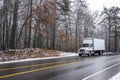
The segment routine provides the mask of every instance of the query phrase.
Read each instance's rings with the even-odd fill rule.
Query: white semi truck
[[[97,54],[102,55],[105,50],[105,41],[103,39],[91,38],[84,38],[83,40],[83,44],[78,51],[79,55],[80,56],[81,56],[85,54],[88,54],[86,55],[90,56],[97,53]]]

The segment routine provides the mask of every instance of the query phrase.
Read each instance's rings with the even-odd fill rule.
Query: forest
[[[83,38],[87,38],[91,37],[104,39],[106,43],[106,51],[116,51],[114,52],[120,51],[120,8],[116,6],[115,6],[108,8],[104,7],[103,11],[96,11],[94,12],[90,11],[89,6],[87,2],[87,0],[0,0],[0,51],[4,51],[12,49],[16,49],[35,48],[47,49],[56,50],[67,51],[76,52],[82,44],[82,42]]]

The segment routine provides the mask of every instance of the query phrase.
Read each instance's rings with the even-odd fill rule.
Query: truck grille
[[[80,52],[84,52],[85,50],[84,49],[80,49]]]

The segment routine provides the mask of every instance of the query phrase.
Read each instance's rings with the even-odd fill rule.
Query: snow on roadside
[[[4,64],[13,63],[23,62],[30,61],[41,60],[52,59],[65,57],[76,56],[77,56],[79,55],[75,53],[65,52],[60,52],[60,56],[53,57],[49,57],[37,58],[31,58],[19,60],[11,61],[0,62],[0,64]]]
[[[77,56],[78,54],[77,53],[65,52],[60,52],[60,56],[66,57],[67,56]]]
[[[108,80],[120,80],[120,73],[117,74]]]

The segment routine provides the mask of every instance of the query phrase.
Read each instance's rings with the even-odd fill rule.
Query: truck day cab
[[[86,55],[90,56],[97,53],[97,54],[102,55],[105,50],[105,41],[103,39],[91,38],[85,38],[84,40],[83,38],[83,43],[82,48],[81,46],[79,50],[78,53],[79,51],[79,56],[81,56],[85,54],[88,54]]]

